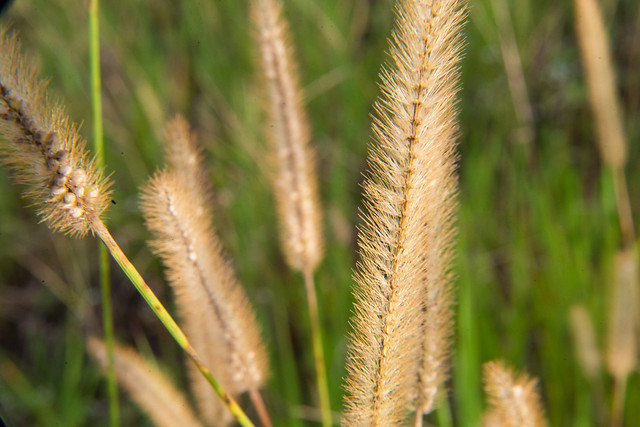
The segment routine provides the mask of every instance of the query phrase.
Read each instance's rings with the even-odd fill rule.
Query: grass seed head
[[[0,158],[14,172],[18,180],[28,186],[27,195],[37,207],[40,218],[53,230],[81,236],[85,235],[89,229],[91,220],[102,213],[108,204],[108,185],[103,175],[85,149],[85,143],[78,131],[78,127],[69,121],[62,106],[48,97],[45,92],[45,83],[39,79],[31,61],[21,54],[18,38],[1,29],[0,34]]]

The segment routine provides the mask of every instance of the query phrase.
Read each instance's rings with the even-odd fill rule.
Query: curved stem
[[[104,243],[114,259],[131,281],[141,295],[177,343],[191,359],[198,369],[235,417],[242,427],[254,427],[254,425],[237,403],[223,388],[207,367],[203,363],[201,359],[189,342],[184,333],[152,291],[137,270],[128,259],[117,244],[98,216],[94,215],[89,218],[92,230]]]
[[[316,373],[318,390],[323,427],[331,427],[332,421],[327,378],[322,340],[322,333],[319,318],[317,300],[314,281],[312,271],[304,271],[304,278],[310,319],[313,349]]]

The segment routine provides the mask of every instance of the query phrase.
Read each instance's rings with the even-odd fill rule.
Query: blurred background
[[[576,36],[572,2],[548,0],[472,0],[470,6],[460,97],[460,189],[456,350],[447,413],[433,416],[434,424],[477,426],[485,408],[481,364],[499,357],[537,377],[550,425],[607,426],[615,387],[604,362],[607,344],[609,301],[617,277],[616,258],[622,246],[613,174],[600,158]],[[271,356],[271,378],[264,394],[276,425],[303,426],[317,420],[313,362],[302,278],[287,268],[280,251],[273,199],[268,177],[256,53],[247,1],[114,0],[101,3],[101,46],[107,169],[114,182],[113,203],[107,214],[115,238],[163,302],[172,305],[159,260],[150,253],[139,207],[139,188],[161,164],[160,142],[165,123],[178,112],[185,115],[205,148],[215,194],[215,226],[257,312]],[[109,425],[105,381],[84,349],[85,332],[101,333],[96,240],[53,235],[40,223],[5,169],[0,171],[0,410],[13,426]],[[318,271],[317,284],[333,410],[340,411],[353,270],[357,258],[356,237],[371,121],[371,107],[378,93],[378,76],[393,23],[393,0],[285,0],[284,6],[297,52],[317,156],[327,249],[325,259]],[[92,127],[88,42],[88,3],[68,0],[17,0],[2,12],[0,24],[14,28],[50,83],[50,93],[62,98],[72,120],[83,124],[82,133],[90,139]],[[640,78],[640,4],[635,0],[601,0],[601,6],[610,40],[629,152],[626,173],[632,213],[640,212],[639,126]],[[116,337],[151,358],[184,390],[188,390],[182,353],[116,265],[112,272]],[[591,371],[583,366],[584,351],[574,345],[576,330],[590,329],[585,319],[570,324],[570,308],[578,303],[593,325],[599,359]],[[629,378],[625,408],[626,426],[640,418],[639,378],[635,371]],[[150,425],[143,413],[121,392],[122,425]]]

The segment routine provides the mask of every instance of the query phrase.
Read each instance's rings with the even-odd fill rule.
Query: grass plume
[[[594,123],[596,130],[596,140],[602,161],[612,172],[619,220],[623,242],[628,249],[635,244],[635,228],[624,168],[627,162],[628,150],[622,110],[617,92],[616,78],[609,41],[600,7],[596,0],[574,0],[576,29]]]
[[[613,168],[622,168],[626,162],[627,156],[627,146],[621,110],[616,87],[616,79],[609,42],[600,8],[596,0],[574,0],[576,29],[591,106],[597,133],[597,142],[601,157],[605,164]]]
[[[193,427],[198,427],[202,426],[193,412],[190,406],[183,396],[168,379],[163,373],[142,358],[137,352],[131,349],[116,344],[114,351],[115,370],[118,381],[131,397],[145,412],[157,427],[172,427],[176,426]],[[107,351],[104,341],[94,337],[89,337],[87,344],[89,354],[106,370],[107,366]]]
[[[267,119],[265,128],[272,147],[271,151],[273,156],[272,178],[280,227],[280,235],[286,261],[292,269],[303,272],[310,320],[314,359],[323,427],[328,427],[332,422],[321,327],[313,273],[323,257],[324,247],[314,154],[310,144],[310,132],[304,104],[303,94],[299,87],[299,79],[293,49],[289,40],[289,32],[279,0],[252,0],[252,13],[267,95],[266,104]]]
[[[614,427],[622,425],[626,392],[627,377],[637,368],[638,348],[637,340],[638,320],[638,306],[639,290],[637,252],[633,249],[619,251],[615,260],[615,278],[611,287],[609,309],[606,354],[606,365],[615,382],[615,388],[612,413],[612,419],[610,425]]]
[[[28,186],[27,195],[37,207],[40,219],[53,230],[77,236],[85,236],[89,230],[92,218],[98,218],[108,205],[109,197],[107,181],[85,149],[86,142],[79,134],[78,127],[69,121],[61,104],[51,99],[45,92],[46,84],[40,79],[31,59],[24,57],[20,51],[20,44],[15,36],[1,29],[0,34],[0,150],[3,162],[13,169],[17,178]]]
[[[587,378],[591,381],[596,381],[601,371],[602,364],[599,350],[597,344],[596,336],[592,320],[586,308],[582,305],[575,305],[571,307],[569,314],[570,326],[576,354],[576,358]]]
[[[303,94],[299,87],[297,68],[288,34],[288,28],[282,16],[282,8],[279,0],[253,0],[252,5],[252,13],[256,29],[262,69],[266,80],[267,93],[267,121],[265,128],[272,147],[273,158],[272,177],[276,199],[282,244],[287,262],[293,269],[305,272],[312,272],[321,260],[323,253],[323,242],[321,225],[321,211],[318,199],[314,155],[309,143],[310,137],[308,121],[303,104]]]
[[[537,388],[537,380],[530,378],[524,374],[518,376],[501,361],[487,362],[483,368],[484,374],[485,389],[491,407],[484,418],[483,425],[487,427],[542,427],[547,425],[544,417],[544,413]]]
[[[376,142],[370,149],[369,162],[370,173],[364,184],[365,202],[364,227],[360,231],[361,260],[358,264],[355,314],[352,321],[354,329],[349,348],[345,423],[349,425],[396,425],[406,418],[409,408],[414,407],[419,417],[434,408],[434,400],[448,374],[453,324],[451,268],[455,230],[453,218],[457,188],[455,140],[457,135],[455,98],[458,88],[458,64],[462,43],[461,29],[465,14],[462,1],[404,1],[399,3],[390,51],[391,63],[382,70],[382,94],[376,104],[373,128]]]
[[[186,333],[196,350],[230,393],[235,396],[247,391],[255,393],[265,382],[267,374],[267,359],[256,320],[248,300],[223,254],[222,247],[211,227],[210,198],[206,187],[200,153],[183,119],[177,118],[167,127],[167,149],[169,168],[156,174],[144,189],[142,206],[147,225],[154,235],[151,245],[163,261],[169,282],[174,290],[177,304]],[[204,419],[211,423],[226,423],[231,421],[227,410],[215,406],[218,400],[206,383],[193,370],[192,383]]]

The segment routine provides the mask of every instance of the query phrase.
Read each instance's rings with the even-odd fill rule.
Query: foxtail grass
[[[347,367],[345,410],[345,425],[395,426],[407,418],[410,408],[416,411],[416,425],[421,425],[423,416],[434,409],[448,375],[453,331],[453,276],[451,272],[456,231],[454,222],[457,188],[456,161],[458,66],[463,42],[461,30],[465,16],[464,1],[402,1],[398,3],[395,29],[391,37],[390,62],[381,73],[382,93],[375,105],[374,133],[375,139],[369,154],[369,174],[363,186],[365,198],[364,225],[359,234],[360,260],[358,265],[355,313],[352,320],[354,330],[350,340]]]
[[[627,141],[622,111],[617,93],[615,70],[608,37],[600,8],[596,0],[574,0],[575,12],[576,30],[595,128],[597,145],[603,164],[612,170],[613,175],[619,221],[622,235],[622,240],[627,248],[635,244],[635,230],[624,169],[628,155]]]
[[[259,388],[264,385],[267,377],[267,358],[255,317],[248,300],[223,253],[221,245],[211,226],[212,218],[208,206],[211,201],[200,153],[184,119],[177,118],[168,125],[166,147],[168,168],[155,174],[143,191],[142,206],[147,225],[154,237],[149,244],[163,261],[169,282],[176,296],[176,301],[187,336],[203,359],[231,395],[236,397],[247,391],[260,403]],[[232,420],[231,414],[218,401],[208,385],[197,373],[192,371],[191,381],[203,419],[213,425],[228,425]],[[263,424],[270,425],[268,415],[263,412]]]
[[[581,305],[576,305],[571,307],[569,315],[570,325],[576,353],[576,358],[586,376],[590,381],[594,381],[600,373],[602,364],[599,350],[597,345],[595,332],[591,318],[586,308]]]
[[[483,420],[483,426],[488,427],[542,427],[547,426],[537,386],[537,380],[529,378],[526,374],[517,375],[501,361],[487,362],[483,368],[485,388],[490,406]]]
[[[145,360],[134,350],[119,345],[114,347],[114,360],[118,381],[131,397],[145,412],[157,427],[173,427],[177,426],[192,427],[201,427],[202,425],[183,396],[160,370]],[[106,370],[109,364],[106,343],[95,337],[89,337],[87,344],[89,354]]]
[[[100,216],[109,204],[109,184],[93,158],[85,151],[85,142],[80,135],[77,127],[68,120],[61,105],[45,95],[45,83],[40,80],[31,61],[21,55],[17,38],[2,31],[0,35],[0,134],[3,138],[0,148],[3,162],[13,170],[16,178],[27,186],[27,196],[36,207],[41,221],[53,230],[80,237],[86,235],[91,228],[92,220]]]
[[[586,307],[577,303],[571,307],[569,311],[569,324],[575,351],[575,357],[584,374],[589,382],[595,417],[598,425],[606,425],[606,413],[603,384],[601,379],[602,365],[602,357],[597,343],[596,334],[591,316]]]
[[[313,151],[310,145],[310,131],[304,104],[304,98],[299,86],[297,67],[286,21],[283,16],[280,0],[253,0],[251,6],[266,95],[266,121],[265,130],[271,146],[271,172],[280,227],[280,238],[286,261],[291,268],[302,273],[305,285],[310,321],[316,376],[323,426],[327,427],[332,424],[326,368],[316,292],[313,274],[323,256],[324,244],[322,234],[321,208],[318,195],[316,170]]]
[[[638,268],[637,253],[634,249],[624,250],[617,254],[615,261],[615,275],[611,288],[610,297],[605,360],[608,371],[614,379],[615,384],[613,404],[610,425],[614,427],[623,425],[624,409],[628,376],[637,368],[638,350],[637,338],[639,298],[640,294],[638,276],[640,272]]]
[[[613,168],[622,168],[627,160],[627,146],[621,110],[616,88],[616,79],[611,52],[601,10],[596,0],[574,0],[576,26],[576,30],[589,97],[596,130],[598,147],[603,163]]]
[[[623,113],[617,91],[616,77],[613,58],[600,6],[596,0],[574,0],[575,12],[576,30],[596,133],[596,138],[602,162],[606,168],[611,171],[621,234],[622,248],[615,258],[615,278],[611,283],[609,318],[607,335],[606,364],[609,372],[614,379],[615,385],[610,425],[615,426],[622,425],[626,395],[627,378],[637,365],[637,331],[640,317],[638,315],[638,287],[637,246],[631,206],[625,172],[628,154],[627,139],[624,124]]]

